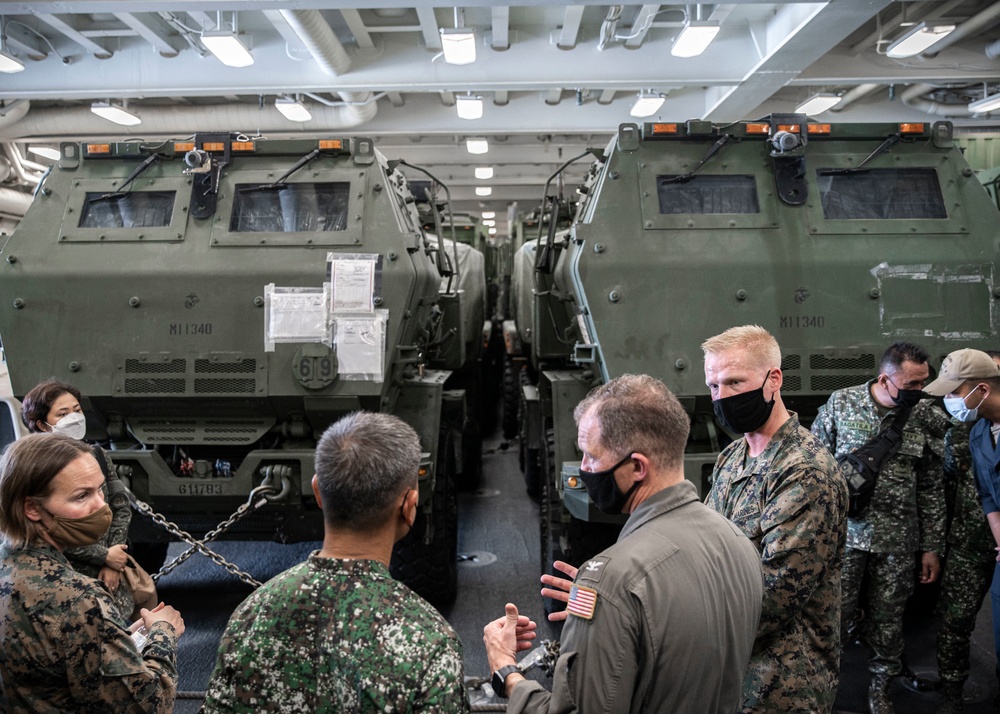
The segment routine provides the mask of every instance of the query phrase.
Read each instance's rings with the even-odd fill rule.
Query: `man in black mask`
[[[832,712],[838,683],[841,647],[840,634],[841,576],[848,496],[847,485],[831,455],[783,404],[780,394],[782,380],[780,348],[774,338],[760,326],[741,326],[704,341],[705,373],[718,423],[739,437],[720,454],[713,476],[713,487],[705,503],[732,521],[757,546],[765,576],[763,604],[753,652],[743,680],[741,702],[736,712]]]
[[[513,604],[506,605],[506,615],[488,624],[483,634],[496,692],[510,698],[507,712],[638,712],[673,714],[680,712],[732,714],[739,700],[740,686],[754,640],[763,591],[759,557],[751,542],[734,526],[699,502],[695,486],[684,478],[684,450],[689,430],[689,415],[662,382],[646,375],[624,375],[593,390],[575,409],[585,485],[596,504],[607,512],[631,514],[616,543],[582,565],[579,570],[559,561],[556,566],[574,580],[545,575],[543,594],[567,603],[566,611],[550,615],[551,620],[566,619],[550,693],[522,676],[516,666],[518,611]]]
[[[862,580],[869,579],[865,601],[861,608],[867,615],[867,640],[873,652],[870,661],[869,708],[875,714],[890,714],[894,711],[889,694],[890,681],[902,672],[903,635],[902,614],[914,586],[914,556],[918,553],[916,574],[921,583],[934,583],[940,571],[939,555],[945,548],[946,509],[942,465],[931,444],[942,440],[951,425],[946,415],[929,401],[921,401],[923,387],[929,377],[928,354],[921,346],[899,341],[887,347],[879,364],[879,375],[866,383],[834,392],[819,411],[811,430],[838,458],[852,452],[892,425],[901,411],[910,410],[902,427],[903,442],[897,453],[881,465],[869,504],[849,519],[843,578],[843,628],[845,637],[855,628]]]

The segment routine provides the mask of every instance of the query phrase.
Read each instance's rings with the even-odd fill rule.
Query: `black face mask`
[[[579,473],[591,499],[601,512],[610,515],[622,514],[622,510],[631,494],[638,488],[640,482],[636,481],[626,493],[622,493],[618,487],[614,478],[614,472],[622,465],[632,459],[632,452],[609,469],[592,472],[581,469]]]
[[[754,432],[767,422],[774,406],[774,395],[769,402],[764,400],[763,389],[770,375],[769,370],[760,388],[718,399],[713,401],[713,410],[720,423],[726,428],[734,433],[743,434]]]
[[[916,390],[902,389],[898,387],[887,377],[887,381],[897,388],[897,393],[896,397],[889,396],[896,407],[907,408],[913,408],[925,396],[923,391],[918,389]]]

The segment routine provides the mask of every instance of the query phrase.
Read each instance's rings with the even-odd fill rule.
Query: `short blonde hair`
[[[757,325],[744,325],[730,328],[722,333],[706,340],[702,343],[701,348],[706,356],[739,351],[746,359],[756,365],[769,369],[779,369],[781,365],[781,350],[776,340],[767,330]]]
[[[29,497],[43,499],[50,495],[52,482],[56,475],[72,462],[84,455],[91,454],[91,448],[85,443],[62,435],[43,433],[35,433],[19,439],[8,446],[0,459],[0,542],[15,548],[24,547],[37,537],[37,527],[27,517],[25,510],[25,500]]]

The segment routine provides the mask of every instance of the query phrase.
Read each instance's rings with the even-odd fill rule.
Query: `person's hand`
[[[171,606],[166,606],[161,602],[152,610],[144,608],[140,610],[140,614],[147,629],[151,631],[154,623],[161,621],[168,622],[173,626],[178,638],[182,635],[185,629],[184,622],[179,612]]]
[[[505,615],[487,624],[484,628],[484,642],[491,672],[509,664],[516,664],[516,652],[531,649],[531,642],[536,636],[536,623],[525,616],[519,615],[517,607],[511,603],[507,603],[505,607]]]
[[[121,573],[118,571],[106,566],[101,568],[98,574],[98,578],[105,583],[111,592],[115,592],[119,586],[121,581]]]
[[[126,567],[127,559],[127,545],[123,544],[109,546],[107,556],[105,562],[105,566],[116,571],[121,572]]]
[[[940,573],[940,560],[938,555],[933,552],[924,552],[921,556],[920,570],[919,575],[919,582],[923,584],[928,584],[936,581]]]
[[[142,627],[146,625],[144,619],[140,618],[134,622],[130,625],[129,630],[133,633],[137,631]],[[162,602],[161,602],[149,611],[152,613],[160,612],[166,605]]]
[[[563,603],[568,602],[570,590],[579,570],[569,564],[562,561],[554,561],[553,568],[569,576],[569,579],[562,578],[547,574],[541,575],[541,583],[549,587],[542,588],[541,595]],[[548,614],[548,619],[553,622],[562,621],[568,617],[565,610]],[[1000,555],[997,560],[1000,561]]]

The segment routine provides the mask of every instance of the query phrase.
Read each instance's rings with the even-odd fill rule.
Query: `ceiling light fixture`
[[[476,195],[481,197],[490,196],[492,193],[492,187],[476,187],[475,190]]]
[[[496,214],[494,211],[484,211],[481,215],[482,219],[494,219]]]
[[[496,221],[493,219],[485,219],[482,221],[483,225],[484,225],[488,227],[492,227],[496,225]]]
[[[718,34],[720,27],[718,23],[698,20],[688,20],[671,45],[671,54],[676,57],[689,58],[701,55]]]
[[[60,150],[51,147],[30,145],[29,144],[28,151],[44,158],[54,161],[58,161],[61,157]]]
[[[494,168],[489,166],[484,167],[475,167],[474,172],[475,178],[481,180],[487,180],[493,178],[494,174]],[[486,216],[484,212],[483,217],[488,218],[493,216]]]
[[[455,28],[442,28],[440,32],[444,61],[449,64],[456,65],[464,65],[473,63],[476,59],[476,36],[473,30],[457,27]]]
[[[296,98],[284,97],[279,97],[275,99],[275,106],[277,110],[289,120],[297,122],[306,122],[312,120],[312,115],[302,102]]]
[[[943,24],[930,26],[925,22],[921,22],[913,27],[901,37],[891,43],[886,51],[886,56],[896,59],[908,58],[924,52],[956,29],[956,24]]]
[[[991,95],[987,95],[983,98],[969,103],[968,108],[970,112],[977,114],[987,113],[1000,108],[1000,93],[996,93]]]
[[[490,227],[488,230],[488,234],[491,235],[496,235],[498,231],[496,227]]]
[[[466,146],[469,153],[474,154],[484,154],[488,152],[489,148],[487,140],[484,138],[466,139]]]
[[[209,51],[225,65],[238,68],[252,65],[254,60],[248,49],[242,44],[235,32],[222,31],[202,32],[201,37],[202,42]]]
[[[4,30],[3,18],[0,18],[0,72],[11,74],[23,71],[25,67],[24,63],[9,53],[5,48],[6,34]]]
[[[456,97],[456,105],[458,117],[462,119],[472,120],[479,119],[483,116],[483,101],[479,96],[468,95]]]
[[[107,102],[95,102],[91,104],[91,110],[94,114],[114,123],[125,126],[134,126],[141,123],[141,118],[137,115],[131,112],[124,106],[113,105],[110,101]]]
[[[630,110],[631,117],[647,117],[656,113],[661,107],[665,100],[665,96],[659,93],[648,91],[642,91],[633,105]]]
[[[832,93],[818,93],[811,96],[796,107],[796,113],[814,116],[825,112],[840,103],[841,97]]]

